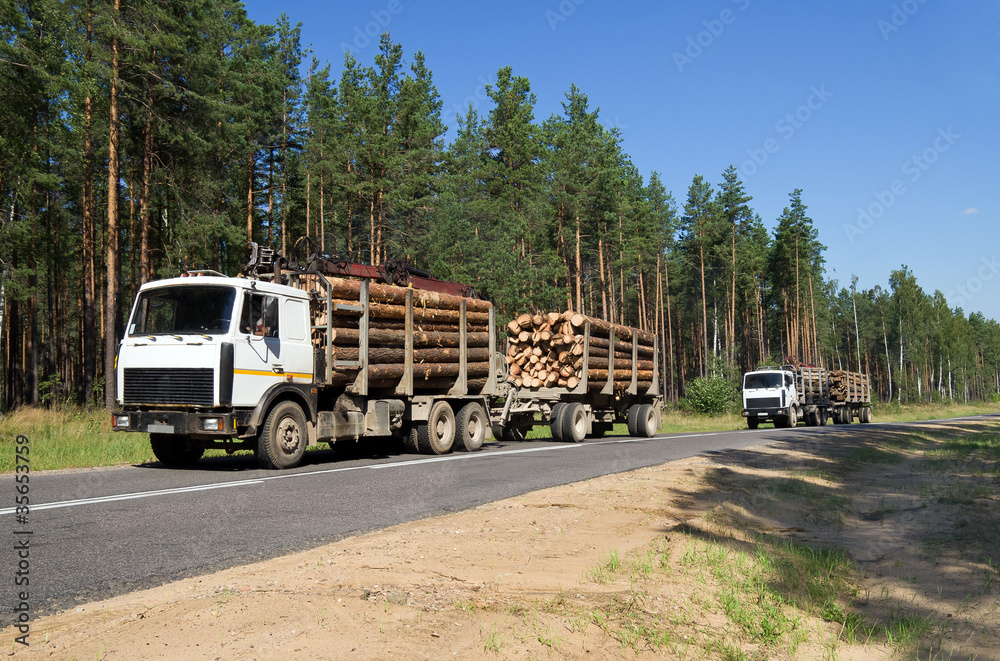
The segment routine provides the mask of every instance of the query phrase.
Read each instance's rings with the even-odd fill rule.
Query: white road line
[[[309,477],[362,470],[380,470],[384,469],[417,466],[430,463],[476,459],[484,459],[501,456],[585,448],[602,445],[643,442],[668,439],[672,440],[719,435],[732,432],[709,432],[709,433],[678,435],[660,435],[647,438],[631,438],[616,440],[597,441],[585,443],[513,449],[484,453],[452,454],[438,457],[361,466],[327,469],[296,473],[287,473],[246,480],[241,480],[105,496],[36,504],[30,505],[30,512],[79,506],[140,499],[145,498],[235,487],[253,486],[276,480]],[[0,516],[15,513],[16,507],[0,508]]]

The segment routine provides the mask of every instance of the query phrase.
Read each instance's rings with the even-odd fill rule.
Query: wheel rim
[[[301,440],[301,431],[295,420],[290,416],[282,419],[278,426],[277,432],[279,449],[286,454],[294,454],[300,446]]]
[[[650,435],[655,433],[656,423],[656,415],[654,410],[650,409],[647,413],[645,420],[645,427],[644,431],[646,435]]]
[[[439,439],[445,439],[454,434],[454,428],[449,418],[442,415],[434,422],[433,429],[435,436]]]
[[[573,412],[572,424],[573,424],[574,439],[582,439],[586,434],[586,416],[582,408],[576,407]]]

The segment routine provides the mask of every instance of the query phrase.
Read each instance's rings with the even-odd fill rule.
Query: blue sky
[[[942,290],[953,305],[1000,320],[1000,166],[1000,1],[850,0],[832,3],[717,0],[696,3],[608,2],[604,0],[518,0],[502,3],[413,0],[363,0],[324,2],[252,0],[245,5],[254,21],[272,23],[282,11],[302,26],[302,41],[339,76],[345,46],[365,65],[372,64],[380,32],[388,30],[407,56],[423,50],[443,102],[449,140],[454,136],[455,116],[472,102],[483,115],[491,108],[483,88],[503,65],[528,78],[537,97],[536,120],[560,112],[565,93],[574,82],[600,110],[602,121],[623,131],[625,149],[644,176],[656,169],[680,205],[695,173],[717,184],[729,163],[737,166],[756,211],[773,228],[793,189],[800,188],[826,250],[828,274],[846,287],[854,273],[862,287],[887,286],[890,271],[906,263],[926,291]]]

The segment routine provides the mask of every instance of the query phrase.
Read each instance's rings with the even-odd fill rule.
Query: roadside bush
[[[697,412],[702,413],[717,414],[725,412],[738,396],[737,390],[730,381],[721,376],[712,376],[705,378],[697,378],[688,383],[686,389],[686,395],[692,409]]]

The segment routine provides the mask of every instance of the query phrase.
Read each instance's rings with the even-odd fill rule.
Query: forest
[[[882,402],[995,399],[1000,391],[1000,324],[949,306],[942,292],[926,293],[906,265],[892,271],[886,287],[837,282],[826,273],[823,244],[808,211],[806,192],[790,187],[788,204],[770,232],[734,168],[693,177],[688,188],[675,198],[655,171],[641,174],[624,151],[621,131],[604,123],[583,90],[569,84],[560,114],[537,119],[531,83],[508,67],[499,68],[481,115],[472,105],[461,117],[445,117],[429,63],[419,50],[408,53],[386,33],[370,63],[346,55],[336,77],[300,43],[300,27],[283,14],[270,26],[249,21],[242,3],[232,0],[16,1],[0,4],[0,195],[0,410],[71,403],[113,407],[114,358],[129,306],[140,284],[195,268],[234,274],[244,265],[250,240],[287,253],[301,236],[309,237],[315,250],[371,265],[398,258],[445,279],[471,284],[496,306],[501,325],[524,311],[569,309],[656,332],[663,348],[663,389],[676,402],[694,378],[736,379],[746,368],[789,360],[870,373]]]

